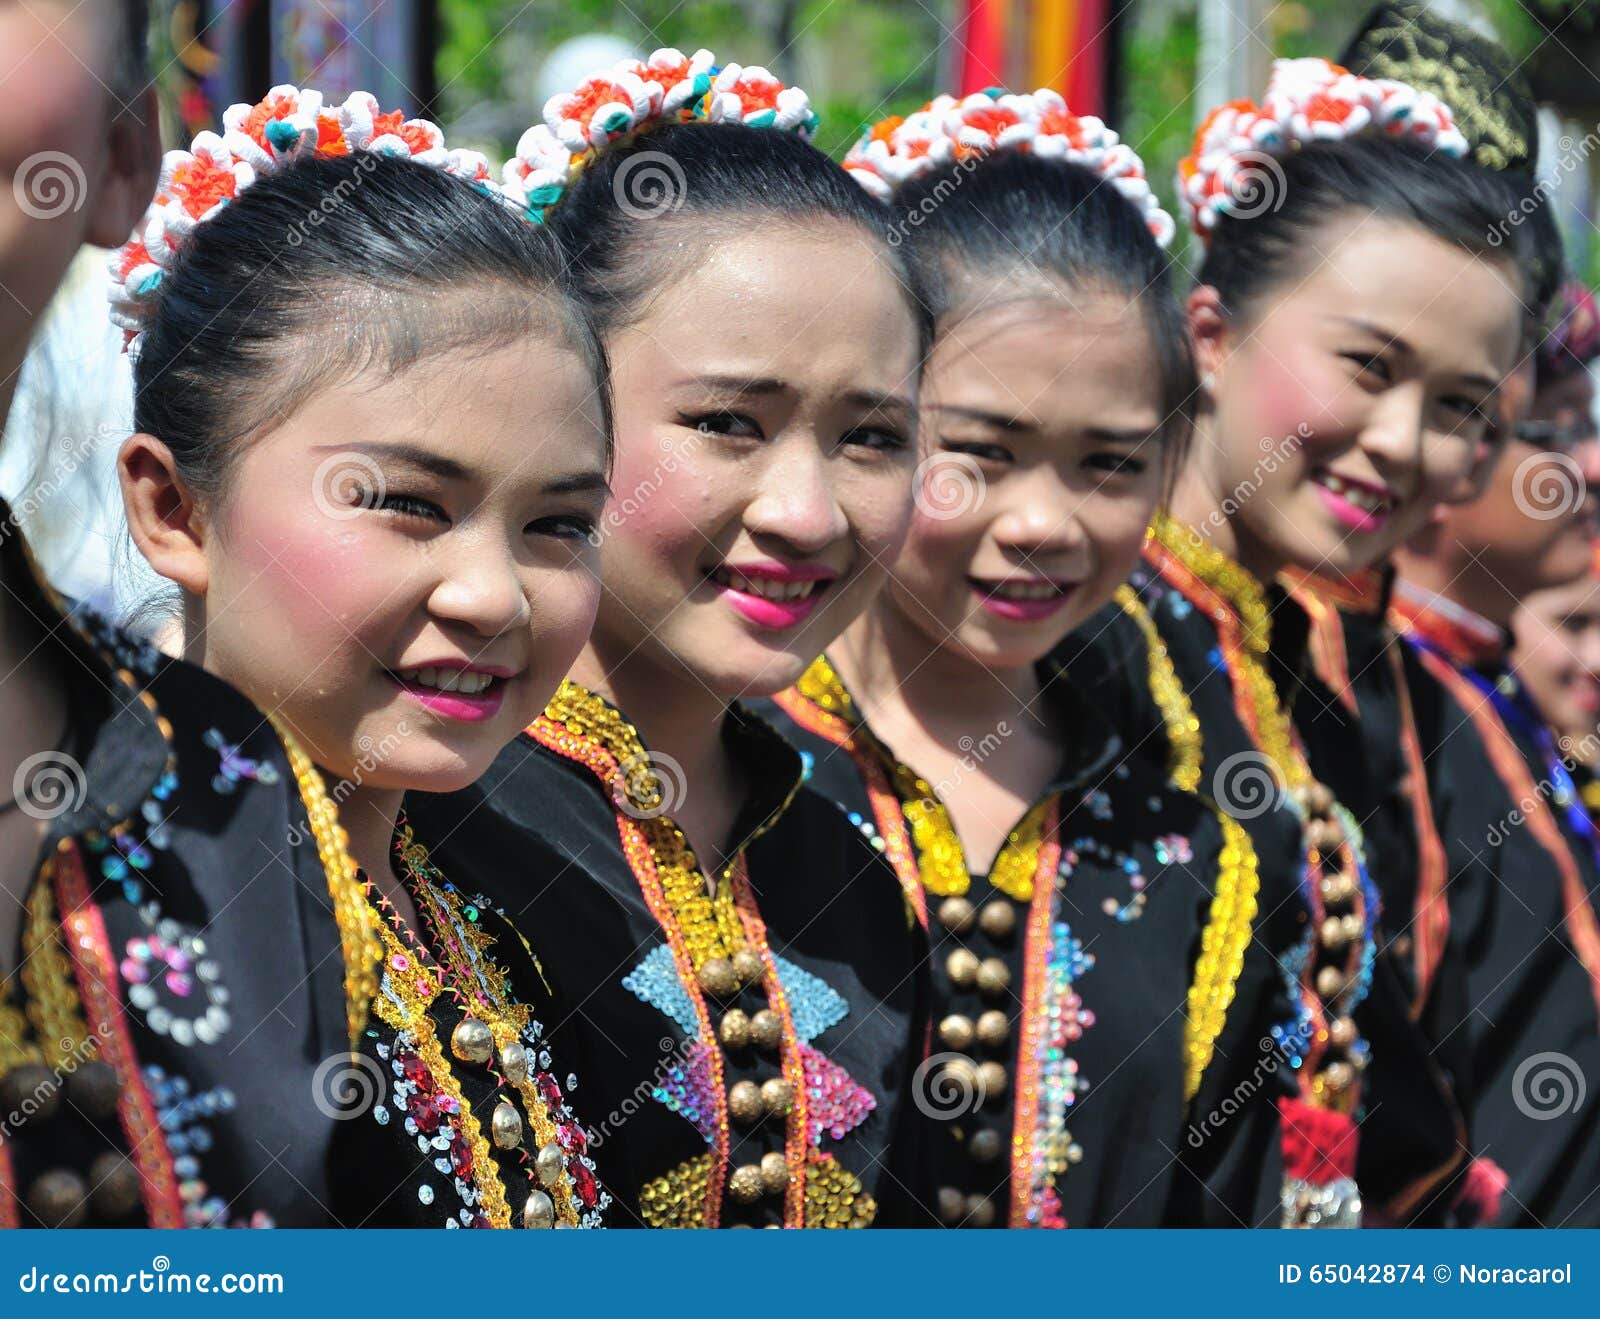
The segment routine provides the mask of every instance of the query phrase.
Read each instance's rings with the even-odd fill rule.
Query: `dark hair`
[[[407,159],[372,152],[338,157],[308,155],[268,173],[193,232],[165,276],[135,364],[135,429],[158,437],[171,449],[187,482],[203,494],[219,494],[241,445],[271,418],[283,418],[336,373],[376,365],[392,372],[453,348],[496,348],[534,331],[550,334],[577,353],[594,380],[607,436],[612,432],[605,352],[580,300],[571,289],[557,242],[466,181]]]
[[[113,76],[116,94],[130,98],[140,92],[149,82],[149,53],[150,13],[148,0],[122,0],[118,6],[121,19],[121,40],[117,43]]]
[[[976,159],[951,161],[898,187],[893,197],[906,242],[939,323],[974,301],[974,282],[1038,281],[1072,290],[1100,287],[1138,301],[1151,342],[1151,355],[1160,379],[1165,452],[1163,459],[1169,479],[1180,469],[1187,445],[1196,387],[1196,373],[1184,312],[1172,284],[1169,261],[1149,229],[1139,208],[1113,185],[1085,166],[1020,150],[1003,149]]]
[[[602,334],[629,323],[668,276],[661,257],[669,239],[682,239],[684,220],[703,230],[706,219],[761,215],[801,224],[828,219],[858,228],[883,245],[888,266],[901,285],[917,328],[920,360],[932,338],[932,325],[912,269],[895,246],[894,218],[888,207],[869,196],[838,164],[808,142],[788,132],[739,124],[694,122],[664,125],[603,153],[573,181],[546,221],[570,255],[575,274]]]
[[[1317,250],[1311,236],[1343,214],[1368,213],[1407,222],[1473,255],[1500,257],[1514,263],[1520,275],[1522,303],[1531,311],[1541,295],[1541,279],[1531,237],[1514,217],[1522,193],[1508,176],[1407,141],[1383,137],[1357,137],[1338,141],[1311,143],[1275,163],[1282,178],[1263,181],[1273,190],[1272,205],[1255,215],[1220,215],[1198,275],[1198,283],[1216,287],[1225,313],[1232,317],[1248,316],[1253,304],[1268,290],[1300,277]]]

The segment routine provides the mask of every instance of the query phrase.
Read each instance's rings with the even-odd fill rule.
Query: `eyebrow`
[[[418,445],[401,442],[354,442],[335,445],[313,446],[315,451],[340,452],[355,452],[388,459],[424,470],[443,479],[464,481],[468,476],[467,469],[459,462]]]
[[[739,397],[768,397],[792,393],[792,386],[777,377],[746,377],[722,375],[705,375],[686,378],[678,383],[679,387],[692,386],[711,392],[719,392]],[[915,413],[915,407],[908,397],[890,392],[866,388],[847,390],[838,396],[841,400],[866,410],[896,413],[907,422]]]
[[[936,412],[950,414],[992,426],[1010,433],[1031,433],[1038,428],[1025,418],[1008,416],[983,409],[965,406],[944,404],[929,404],[930,409]]]
[[[609,482],[603,472],[595,469],[571,473],[552,480],[543,486],[543,492],[550,494],[561,494],[598,492],[609,499],[612,493]]]
[[[1393,347],[1401,353],[1414,359],[1416,355],[1410,344],[1400,335],[1392,333],[1361,317],[1337,316],[1334,318]],[[1472,384],[1491,392],[1498,388],[1500,382],[1491,375],[1476,371],[1464,371],[1456,374],[1462,382]]]

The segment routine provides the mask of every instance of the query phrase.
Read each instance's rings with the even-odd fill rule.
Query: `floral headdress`
[[[1208,241],[1221,214],[1246,218],[1263,213],[1282,200],[1282,174],[1276,160],[1294,153],[1302,144],[1376,134],[1409,140],[1452,156],[1466,156],[1469,144],[1456,126],[1450,108],[1432,94],[1396,80],[1363,78],[1323,58],[1276,60],[1262,103],[1238,99],[1212,110],[1198,128],[1191,153],[1179,162],[1177,186],[1187,222],[1202,241]]]
[[[538,223],[559,200],[572,181],[610,146],[661,125],[680,122],[740,123],[790,132],[809,140],[819,122],[804,90],[785,85],[762,66],[718,65],[711,51],[700,49],[691,56],[663,47],[643,61],[629,60],[588,76],[574,91],[556,94],[544,105],[544,122],[533,125],[522,136],[513,159],[503,169],[505,194],[523,207],[526,218]]]
[[[1062,159],[1088,168],[1111,183],[1138,207],[1158,245],[1166,248],[1175,233],[1174,221],[1160,206],[1149,185],[1141,158],[1096,116],[1073,114],[1060,94],[1045,88],[1030,94],[1015,94],[993,88],[959,99],[943,94],[909,116],[888,118],[871,127],[845,158],[844,167],[872,194],[887,201],[897,186],[952,159],[970,159],[1007,148],[1027,150],[1042,157]]]
[[[255,181],[290,160],[308,155],[343,156],[361,152],[403,156],[458,176],[503,200],[484,156],[476,152],[447,149],[440,128],[424,119],[403,120],[400,111],[384,113],[370,93],[354,92],[338,107],[326,107],[321,92],[282,84],[254,105],[234,104],[224,113],[222,135],[203,130],[187,149],[168,152],[163,159],[155,198],[128,242],[110,256],[110,317],[126,333],[130,351],[137,351],[138,342],[157,301],[160,284],[189,236]]]

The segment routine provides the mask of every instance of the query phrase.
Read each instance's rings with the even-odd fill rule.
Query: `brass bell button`
[[[987,997],[993,998],[1004,994],[1009,988],[1011,981],[1011,972],[1005,962],[998,958],[989,958],[983,960],[977,970],[976,981],[979,991]]]
[[[957,934],[966,934],[972,927],[974,916],[974,905],[965,897],[953,896],[945,899],[938,908],[938,918],[945,928]]]
[[[739,1080],[728,1091],[728,1111],[733,1120],[743,1126],[753,1126],[765,1116],[766,1108],[760,1086],[749,1080]]]
[[[1320,929],[1320,940],[1323,946],[1336,951],[1341,950],[1350,942],[1342,918],[1334,915],[1323,920]]]
[[[739,1051],[749,1046],[751,1039],[751,1019],[743,1010],[736,1008],[729,1010],[723,1017],[718,1027],[719,1040],[726,1049]]]
[[[1329,1040],[1335,1046],[1341,1048],[1348,1048],[1356,1042],[1357,1036],[1357,1029],[1352,1018],[1345,1016],[1334,1019],[1329,1026]]]
[[[946,1059],[941,1070],[941,1075],[956,1094],[963,1096],[976,1092],[979,1083],[978,1067],[972,1059],[963,1055],[957,1055]]]
[[[1317,974],[1315,984],[1316,991],[1321,998],[1326,1001],[1336,998],[1345,987],[1346,979],[1344,972],[1338,967],[1328,966],[1322,968]]]
[[[966,948],[957,948],[948,955],[945,965],[946,973],[952,984],[959,988],[970,988],[976,983],[981,965],[976,955]]]
[[[772,1077],[761,1084],[760,1096],[768,1115],[775,1117],[787,1116],[793,1104],[793,1088],[789,1081],[781,1077]]]
[[[735,975],[741,986],[750,986],[759,982],[765,974],[765,966],[760,955],[750,948],[742,948],[733,955],[732,964]]]
[[[0,1077],[0,1109],[6,1115],[16,1113],[20,1117],[25,1110],[31,1110],[33,1121],[48,1121],[59,1112],[61,1103],[59,1086],[54,1072],[41,1064],[23,1063],[13,1068]]]
[[[502,1075],[514,1084],[520,1084],[526,1081],[529,1075],[528,1057],[526,1049],[520,1042],[510,1041],[499,1052],[499,1064]]]
[[[979,917],[979,924],[983,931],[991,938],[998,942],[1010,939],[1014,932],[1016,924],[1016,908],[1009,900],[1001,897],[996,897],[989,900],[982,908]]]
[[[995,1224],[996,1212],[993,1202],[985,1196],[975,1194],[967,1197],[964,1206],[964,1226],[976,1228],[990,1228]]]
[[[525,1228],[553,1228],[555,1224],[555,1209],[553,1200],[545,1191],[536,1189],[529,1194],[523,1209],[523,1224]]]
[[[554,1188],[559,1182],[564,1170],[565,1164],[562,1147],[555,1142],[549,1142],[540,1148],[535,1160],[535,1170],[540,1182],[547,1188]]]
[[[1347,942],[1353,942],[1364,937],[1366,932],[1364,920],[1358,913],[1348,913],[1342,919],[1344,936]]]
[[[44,1172],[29,1186],[24,1198],[25,1206],[41,1224],[48,1227],[77,1227],[86,1220],[88,1209],[88,1187],[78,1174],[68,1169],[60,1168]]]
[[[1324,876],[1320,883],[1320,893],[1325,906],[1340,907],[1348,904],[1354,899],[1356,890],[1355,882],[1351,877],[1340,874]]]
[[[66,1077],[67,1098],[72,1105],[91,1118],[97,1120],[108,1120],[116,1115],[120,1089],[115,1070],[105,1062],[93,1061],[82,1064]]]
[[[1010,1020],[1004,1012],[992,1009],[980,1014],[976,1024],[976,1037],[986,1048],[996,1049],[1003,1047],[1008,1042],[1010,1031]]]
[[[959,1014],[952,1014],[943,1018],[939,1025],[939,1034],[941,1042],[946,1048],[964,1052],[970,1048],[974,1040],[975,1034],[974,1024],[969,1017]]]
[[[491,1030],[486,1024],[471,1017],[465,1017],[455,1026],[451,1036],[451,1049],[457,1059],[464,1062],[481,1064],[488,1062],[493,1053],[494,1042]]]
[[[979,1083],[986,1101],[992,1101],[1004,1095],[1008,1085],[1009,1078],[1006,1068],[996,1061],[984,1061],[977,1069]]]
[[[734,1169],[729,1176],[727,1186],[728,1192],[735,1201],[746,1205],[753,1204],[765,1194],[761,1167],[754,1164],[746,1164]]]
[[[975,1162],[986,1164],[994,1162],[1000,1155],[1003,1149],[1004,1143],[999,1132],[991,1128],[983,1128],[974,1132],[967,1144],[968,1154]]]
[[[1322,1072],[1322,1078],[1328,1087],[1336,1092],[1342,1092],[1348,1089],[1354,1081],[1354,1069],[1346,1062],[1334,1062],[1327,1065]]]
[[[89,1178],[93,1186],[90,1196],[91,1207],[101,1219],[112,1222],[125,1218],[140,1206],[142,1199],[142,1188],[139,1173],[129,1159],[118,1153],[109,1151],[97,1156],[90,1166]]]
[[[770,1009],[761,1009],[750,1018],[750,1029],[751,1037],[756,1046],[765,1052],[773,1053],[781,1047],[783,1029],[782,1020],[778,1013]]]
[[[726,999],[735,994],[741,986],[732,961],[726,958],[715,957],[709,959],[700,967],[697,979],[702,991],[719,999]]]
[[[523,1133],[523,1120],[513,1105],[502,1100],[494,1108],[491,1118],[491,1133],[494,1144],[501,1149],[512,1149],[520,1145]]]
[[[966,1206],[965,1197],[961,1191],[952,1187],[940,1187],[937,1193],[937,1205],[939,1218],[943,1224],[949,1227],[959,1226],[964,1216]]]
[[[785,1155],[777,1151],[771,1151],[763,1155],[759,1168],[763,1189],[769,1195],[781,1195],[788,1189],[789,1173]]]

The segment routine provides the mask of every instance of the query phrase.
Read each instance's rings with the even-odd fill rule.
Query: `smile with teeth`
[[[426,667],[415,669],[401,669],[394,671],[400,681],[408,685],[435,689],[465,695],[478,695],[489,689],[497,680],[492,674],[459,669]]]
[[[1394,508],[1395,502],[1391,497],[1379,494],[1365,487],[1347,481],[1331,472],[1323,471],[1313,477],[1315,482],[1364,512],[1372,514],[1388,512]]]
[[[816,589],[828,583],[819,580],[781,581],[772,579],[747,577],[743,574],[726,568],[718,568],[711,573],[712,581],[737,591],[780,603],[787,603],[805,599],[811,596]]]
[[[978,584],[985,593],[992,598],[1017,601],[1031,601],[1051,599],[1064,593],[1069,588],[1050,582],[1035,581],[1007,583],[980,580]]]

